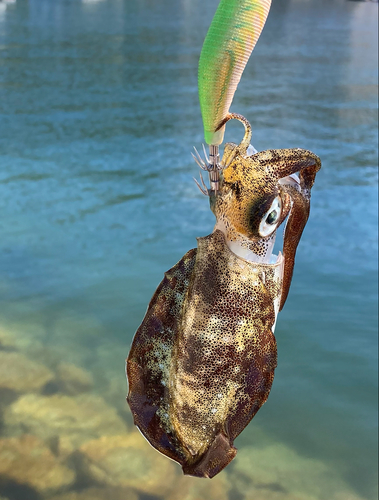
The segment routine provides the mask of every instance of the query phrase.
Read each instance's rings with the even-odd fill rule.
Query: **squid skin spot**
[[[169,284],[171,289],[175,289],[177,285],[177,279],[175,275],[170,281]]]

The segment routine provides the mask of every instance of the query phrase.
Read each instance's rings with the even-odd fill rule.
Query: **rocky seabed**
[[[72,337],[63,335],[70,343],[47,340],[42,329],[31,328],[26,332],[17,325],[9,325],[0,331],[0,500],[271,500],[365,500],[358,496],[324,463],[318,460],[303,457],[281,443],[272,443],[262,447],[241,447],[236,458],[228,468],[212,480],[184,477],[178,465],[154,451],[134,427],[125,401],[126,384],[121,367],[114,361],[126,353],[127,347],[114,341],[94,342],[88,328],[83,330],[86,342],[75,345]]]

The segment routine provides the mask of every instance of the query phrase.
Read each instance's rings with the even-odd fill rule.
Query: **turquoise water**
[[[12,348],[51,369],[62,360],[83,368],[94,378],[93,392],[102,396],[131,428],[131,419],[125,400],[124,361],[135,331],[164,272],[196,245],[195,237],[210,234],[214,220],[206,201],[191,179],[198,171],[190,155],[191,147],[202,143],[202,127],[197,95],[197,64],[202,42],[218,1],[178,0],[97,0],[19,0],[11,4],[0,3],[0,252],[1,328],[12,336]],[[244,114],[253,125],[253,144],[257,149],[299,147],[315,151],[324,162],[313,190],[311,216],[299,246],[293,282],[289,298],[276,326],[279,362],[270,398],[236,442],[242,459],[226,471],[230,499],[249,499],[249,474],[259,469],[288,471],[283,464],[296,463],[298,478],[307,478],[296,497],[323,500],[376,499],[377,471],[377,6],[374,2],[274,0],[268,21],[239,87],[231,110]],[[277,487],[269,498],[295,498],[295,480],[288,486]],[[242,135],[239,124],[229,124],[226,138],[237,142]],[[22,500],[15,485],[2,493],[10,500]],[[19,397],[19,391],[8,400],[4,399],[3,411]],[[4,416],[3,436],[12,436]],[[71,489],[83,487],[78,480]],[[243,473],[245,484],[237,482]]]

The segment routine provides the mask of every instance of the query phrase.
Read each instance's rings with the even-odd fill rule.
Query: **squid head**
[[[229,248],[239,255],[249,260],[268,263],[273,261],[272,253],[278,228],[288,216],[286,223],[283,242],[284,264],[280,309],[284,306],[289,290],[293,272],[296,250],[309,215],[311,190],[317,172],[321,166],[320,158],[313,153],[299,148],[291,149],[268,150],[257,153],[250,144],[251,136],[251,126],[243,116],[236,114],[229,114],[222,124],[232,118],[241,121],[245,127],[245,136],[239,145],[231,143],[226,144],[221,165],[225,167],[221,174],[220,191],[210,193],[211,208],[216,217],[216,227],[223,231]]]

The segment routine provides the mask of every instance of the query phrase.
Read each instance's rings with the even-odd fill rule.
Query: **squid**
[[[205,160],[196,152],[195,158],[200,167],[209,173],[210,189],[202,180],[201,191],[208,196],[216,221],[212,234],[197,239],[197,247],[187,252],[179,262],[166,272],[150,302],[145,316],[135,335],[127,361],[127,375],[129,383],[128,402],[136,425],[154,448],[181,465],[184,474],[212,478],[227,466],[237,453],[234,441],[268,398],[277,364],[277,348],[274,333],[278,312],[282,309],[287,298],[292,278],[297,248],[309,215],[311,189],[322,163],[316,154],[303,149],[275,149],[258,152],[251,146],[252,130],[250,123],[241,115],[229,112],[229,107],[244,66],[258,36],[247,37],[250,45],[241,52],[244,58],[235,56],[239,37],[229,35],[222,49],[219,43],[213,53],[206,48],[210,41],[209,33],[228,32],[231,23],[246,31],[240,16],[258,12],[262,30],[270,2],[222,0],[205,41],[199,67],[199,91],[206,141],[209,146],[209,159],[205,151]],[[236,119],[245,126],[241,144],[226,143],[220,162],[218,148],[222,142],[225,126],[230,119]],[[225,53],[235,55],[224,65],[223,88],[212,72],[212,61],[220,67],[220,56]],[[277,229],[285,223],[282,253],[273,254]],[[203,81],[208,89],[204,91]]]

